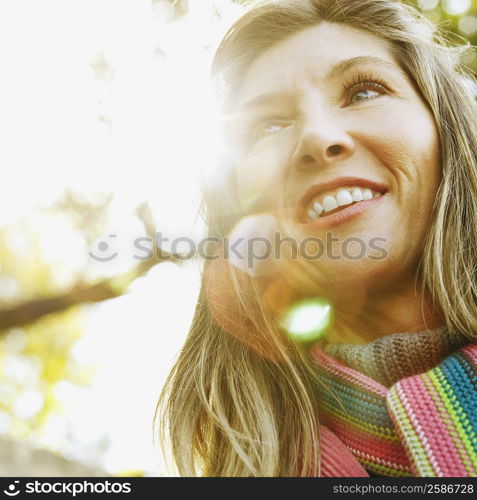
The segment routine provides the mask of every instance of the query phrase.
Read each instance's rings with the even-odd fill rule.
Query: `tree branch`
[[[36,299],[4,309],[0,311],[0,335],[12,328],[21,327],[33,323],[46,315],[63,311],[73,306],[89,303],[101,302],[124,294],[131,283],[160,262],[172,262],[179,263],[183,261],[180,255],[167,253],[157,247],[154,253],[155,257],[141,262],[132,270],[116,277],[105,280],[95,284],[88,284],[78,283],[68,291],[53,297]]]

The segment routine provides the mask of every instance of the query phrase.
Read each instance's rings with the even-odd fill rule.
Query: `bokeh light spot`
[[[431,10],[437,7],[439,0],[418,0],[418,5],[420,9],[425,10]]]
[[[319,339],[325,332],[330,323],[332,308],[328,302],[321,299],[306,299],[295,304],[288,310],[284,316],[282,325],[288,333],[292,339],[298,342],[307,342]]]
[[[458,27],[461,32],[468,36],[473,36],[477,31],[477,17],[475,16],[465,16],[461,18],[460,18],[458,23]]]
[[[458,15],[462,14],[468,10],[471,6],[471,0],[443,0],[442,7],[445,12],[450,15]]]

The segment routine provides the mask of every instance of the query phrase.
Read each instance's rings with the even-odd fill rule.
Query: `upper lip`
[[[298,218],[304,219],[304,212],[309,202],[316,196],[321,193],[343,186],[357,186],[366,187],[384,194],[388,189],[384,184],[364,178],[348,176],[343,176],[312,185],[305,193],[298,204],[297,211]]]

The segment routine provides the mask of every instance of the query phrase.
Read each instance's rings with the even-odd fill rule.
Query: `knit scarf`
[[[389,476],[461,477],[477,476],[477,345],[470,344],[462,348],[462,342],[452,341],[445,328],[413,334],[406,333],[387,336],[364,346],[338,345],[313,345],[311,353],[316,365],[320,382],[320,420],[325,427],[327,436],[332,433],[345,445],[343,459],[349,450],[370,475]],[[323,463],[327,463],[327,452],[336,453],[323,441]],[[331,473],[325,471],[325,475],[349,475],[342,468]],[[334,462],[339,463],[335,456]]]

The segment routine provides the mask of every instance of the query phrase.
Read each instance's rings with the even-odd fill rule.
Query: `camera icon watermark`
[[[104,263],[109,262],[113,260],[119,255],[118,252],[111,252],[111,248],[112,244],[111,240],[117,238],[117,234],[110,234],[105,238],[98,242],[96,250],[94,252],[90,251],[89,255],[93,260]]]
[[[19,481],[17,480],[16,480],[8,486],[3,492],[8,496],[12,497],[17,496],[20,492],[19,486],[17,490],[17,485],[19,485]]]

